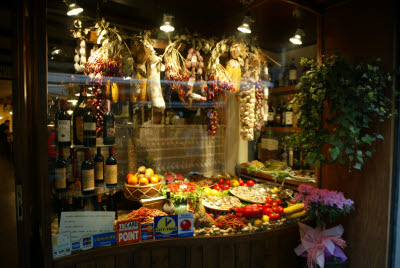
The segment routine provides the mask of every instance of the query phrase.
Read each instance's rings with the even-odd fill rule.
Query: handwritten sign
[[[117,227],[117,243],[120,244],[125,244],[132,243],[140,241],[141,236],[140,235],[140,222],[137,220],[128,220],[126,221],[122,221],[118,222]]]
[[[60,229],[60,233],[69,232],[71,233],[71,242],[80,241],[82,237],[90,235],[112,232],[114,224],[115,212],[89,211],[82,212],[62,212],[61,216]]]

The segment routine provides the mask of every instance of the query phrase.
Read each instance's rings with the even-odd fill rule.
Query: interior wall
[[[393,119],[384,122],[380,127],[384,140],[376,143],[373,159],[368,160],[361,172],[354,171],[349,173],[340,166],[327,166],[322,169],[322,187],[344,191],[347,196],[355,201],[355,211],[343,219],[345,231],[344,238],[347,242],[348,246],[345,251],[349,258],[349,267],[387,267],[389,225],[392,176],[393,146]],[[359,63],[360,61],[372,59],[379,57],[382,59],[382,66],[387,71],[393,71],[394,34],[395,16],[394,1],[388,0],[377,1],[353,0],[344,5],[328,9],[325,15],[324,39],[325,45],[325,57],[334,54],[344,55],[351,63]]]

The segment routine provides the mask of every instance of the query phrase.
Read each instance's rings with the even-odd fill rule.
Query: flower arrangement
[[[325,189],[319,189],[303,184],[298,187],[299,192],[294,195],[295,199],[302,201],[304,201],[304,206],[310,218],[315,218],[318,226],[326,226],[326,218],[330,224],[335,221],[339,217],[347,215],[354,207],[354,202],[350,199],[345,198],[342,192],[332,191]]]
[[[341,237],[344,231],[343,227],[339,225],[329,229],[325,229],[326,224],[326,220],[330,223],[334,222],[339,217],[347,214],[354,209],[354,204],[353,200],[345,198],[343,192],[332,191],[325,189],[319,189],[303,184],[298,187],[298,193],[295,194],[294,198],[304,202],[304,206],[309,217],[316,219],[317,228],[313,228],[299,222],[300,234],[302,243],[295,249],[296,254],[303,257],[307,257],[307,263],[308,267],[313,267],[317,264],[320,268],[325,266],[325,260],[332,261],[338,260],[345,261],[347,258],[342,250],[347,244]]]

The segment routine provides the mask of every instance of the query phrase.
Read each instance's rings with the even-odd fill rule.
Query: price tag
[[[191,77],[188,82],[188,85],[192,87],[193,87],[193,86],[195,82],[196,81],[194,77]]]
[[[196,63],[197,61],[197,56],[192,56],[191,62]]]

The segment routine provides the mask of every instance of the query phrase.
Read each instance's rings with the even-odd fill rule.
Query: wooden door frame
[[[16,38],[13,56],[14,61],[13,105],[14,109],[13,117],[14,127],[14,153],[13,158],[15,166],[15,179],[16,187],[22,186],[22,220],[17,221],[19,258],[19,267],[49,267],[51,263],[51,239],[50,224],[48,219],[49,193],[47,154],[47,129],[46,125],[47,115],[47,51],[46,28],[46,0],[19,0],[14,2],[16,14],[14,23]]]

